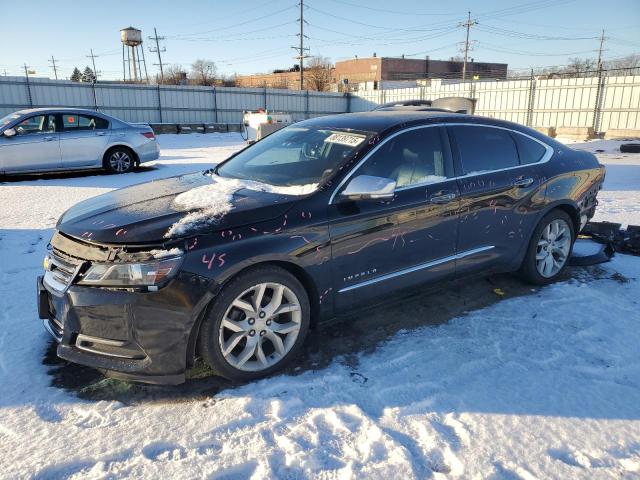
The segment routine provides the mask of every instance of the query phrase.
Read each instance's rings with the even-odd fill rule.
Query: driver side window
[[[367,161],[357,172],[357,175],[369,175],[387,178],[394,180],[397,188],[429,183],[433,183],[445,180],[447,176],[439,127],[427,127],[414,129],[400,134],[384,143]]]
[[[18,135],[25,135],[43,133],[50,133],[55,132],[55,117],[51,115],[38,115],[29,117],[18,123],[15,127],[15,129]]]

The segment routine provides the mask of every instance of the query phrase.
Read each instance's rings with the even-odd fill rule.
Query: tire
[[[116,147],[111,149],[105,154],[104,163],[105,169],[112,173],[127,173],[131,171],[135,168],[136,162],[135,156],[130,149],[123,147]]]
[[[628,144],[624,144],[620,145],[620,151],[623,153],[640,153],[640,143],[630,143]]]
[[[576,237],[573,222],[567,213],[556,208],[544,216],[535,229],[531,237],[526,254],[519,272],[521,277],[529,283],[537,285],[544,285],[554,282],[562,273],[568,264]],[[555,230],[554,226],[563,227],[565,231]],[[556,238],[550,242],[548,238]],[[566,244],[562,239],[566,239]]]
[[[255,268],[240,274],[224,287],[209,310],[199,332],[198,349],[205,362],[219,375],[233,381],[246,381],[267,376],[284,368],[300,351],[310,326],[310,305],[306,289],[292,274],[276,266],[264,266]],[[255,306],[257,298],[262,298],[261,309]],[[281,303],[277,303],[278,291],[281,291]],[[274,310],[281,309],[285,312],[272,314]]]

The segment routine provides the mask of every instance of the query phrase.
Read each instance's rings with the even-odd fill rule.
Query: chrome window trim
[[[483,171],[459,176],[449,177],[445,180],[430,182],[425,182],[396,188],[396,192],[438,184],[454,180],[469,178],[492,173],[517,169],[525,167],[547,163],[555,153],[553,147],[532,136],[507,127],[474,123],[469,123],[458,122],[454,123],[441,123],[426,125],[421,125],[407,128],[394,133],[381,142],[358,162],[356,165],[338,185],[330,197],[328,204],[331,205],[339,191],[343,186],[372,155],[383,145],[388,141],[403,133],[418,129],[434,127],[461,126],[468,126],[494,128],[503,130],[524,136],[541,144],[546,150],[545,154],[538,162],[499,169]]]
[[[466,257],[472,255],[493,249],[495,246],[491,245],[487,245],[446,257],[422,264],[417,265],[394,272],[382,275],[378,277],[340,289],[337,293],[342,293],[362,287],[367,286],[394,278],[406,274],[411,273],[452,261],[461,259]]]
[[[331,205],[338,192],[343,186],[364,163],[380,148],[389,141],[401,134],[419,129],[437,127],[442,126],[442,124],[432,124],[428,125],[419,125],[400,130],[388,136],[379,143],[359,161],[338,185],[330,197],[328,204]],[[396,189],[397,192],[400,189]]]
[[[554,154],[553,148],[549,145],[536,138],[529,135],[507,127],[491,125],[464,123],[449,123],[444,126],[462,126],[485,127],[498,129],[521,135],[537,142],[545,147],[546,151],[539,161],[533,163],[502,168],[501,169],[487,170],[470,174],[467,174],[456,177],[454,177],[455,179],[468,178],[495,172],[506,171],[526,167],[532,165],[542,164],[548,162]],[[519,153],[516,144],[516,151]]]

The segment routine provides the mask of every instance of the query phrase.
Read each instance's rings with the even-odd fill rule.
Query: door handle
[[[107,133],[105,132],[103,132],[99,131],[100,132],[96,132],[96,136],[103,136]]]
[[[44,137],[43,140],[44,142],[48,142],[56,140],[55,139],[55,137]]]
[[[534,180],[533,178],[519,178],[521,179],[517,179],[514,183],[514,186],[521,187],[527,187],[533,184]]]
[[[457,194],[453,193],[442,193],[444,194],[440,194],[432,195],[429,199],[431,203],[442,204],[447,203],[455,199]]]

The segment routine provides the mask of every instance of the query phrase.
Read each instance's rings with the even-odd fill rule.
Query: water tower
[[[131,26],[120,30],[122,46],[123,78],[125,82],[130,81],[137,82],[142,80],[142,70],[144,67],[144,75],[148,84],[148,77],[142,42],[142,31]]]

